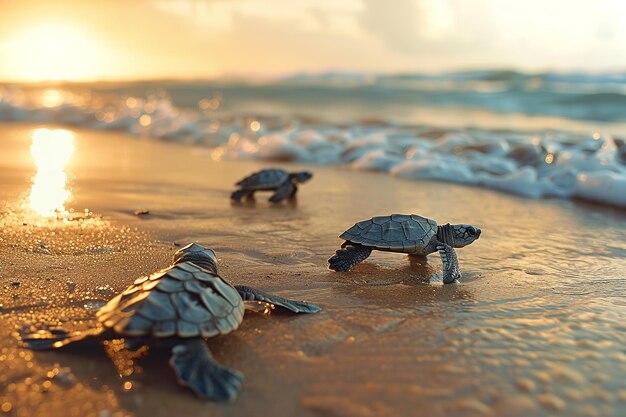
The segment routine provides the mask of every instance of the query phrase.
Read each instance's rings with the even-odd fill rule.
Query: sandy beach
[[[65,204],[70,220],[42,220],[26,207],[36,169],[30,152],[34,124],[0,124],[0,198],[3,203],[0,219],[0,405],[7,416],[90,416],[97,417],[195,415],[244,416],[259,414],[289,416],[475,416],[620,416],[626,414],[626,302],[626,215],[623,210],[565,200],[533,200],[489,190],[432,181],[409,180],[335,166],[279,165],[291,170],[306,168],[316,173],[312,181],[302,186],[296,203],[271,206],[261,194],[254,204],[232,205],[228,197],[236,181],[251,172],[275,163],[213,161],[202,148],[129,137],[120,133],[71,129],[75,149],[66,168],[72,200]],[[40,328],[84,329],[93,323],[96,309],[138,277],[169,265],[174,251],[192,241],[212,248],[218,253],[220,273],[227,281],[322,305],[324,312],[309,316],[261,315],[248,313],[238,332],[207,341],[219,362],[242,371],[246,376],[240,396],[234,404],[216,404],[198,400],[191,392],[178,386],[167,362],[167,352],[149,350],[140,361],[113,345],[83,345],[56,352],[32,352],[20,346],[18,332]],[[458,251],[463,276],[461,284],[443,286],[438,254],[419,262],[401,254],[376,253],[348,274],[327,271],[326,260],[342,242],[337,236],[360,219],[393,213],[416,213],[444,223],[472,223],[484,231],[476,243]]]

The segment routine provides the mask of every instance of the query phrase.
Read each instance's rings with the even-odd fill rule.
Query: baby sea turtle
[[[241,188],[231,193],[231,199],[238,202],[243,198],[252,199],[256,191],[274,191],[274,194],[270,197],[269,201],[273,203],[279,203],[285,199],[294,197],[298,191],[297,184],[305,182],[312,178],[313,174],[307,171],[297,172],[290,173],[281,169],[273,168],[271,169],[265,169],[255,173],[239,181],[236,185]]]
[[[393,214],[389,216],[379,216],[357,223],[339,237],[346,240],[332,257],[328,260],[330,269],[337,271],[347,271],[370,255],[372,250],[404,253],[424,256],[438,251],[441,257],[443,265],[443,283],[451,283],[460,278],[458,262],[454,248],[461,248],[470,244],[479,238],[481,230],[474,226],[463,224],[438,226],[435,221],[416,215]]]
[[[84,332],[68,332],[60,330],[42,331],[23,336],[22,340],[33,350],[59,348],[73,342],[89,338],[101,340],[124,338],[128,347],[139,347],[145,344],[164,345],[171,348],[171,357],[169,361],[181,385],[187,386],[202,398],[217,400],[233,400],[237,395],[244,376],[238,371],[223,367],[216,363],[203,339],[229,333],[239,327],[246,307],[258,311],[260,305],[268,311],[276,306],[294,313],[315,313],[321,311],[321,307],[305,302],[288,300],[278,296],[270,295],[246,286],[233,286],[218,275],[215,252],[196,244],[190,244],[175,253],[173,265],[151,275],[139,278],[123,292],[112,299],[97,312],[98,325]]]

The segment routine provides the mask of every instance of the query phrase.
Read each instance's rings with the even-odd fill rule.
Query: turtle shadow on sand
[[[392,268],[384,267],[372,262],[365,262],[357,266],[347,274],[332,274],[338,283],[349,284],[335,286],[334,290],[344,292],[380,307],[395,307],[402,305],[414,307],[416,303],[427,304],[433,304],[441,302],[450,302],[473,299],[472,291],[462,284],[441,284],[441,272],[424,257],[416,256],[406,256],[406,261],[403,265]],[[471,281],[473,274],[465,272],[461,281]]]
[[[352,285],[345,285],[335,286],[334,290],[345,293],[351,297],[355,297],[362,300],[366,304],[384,308],[396,309],[401,306],[409,308],[414,308],[420,305],[436,305],[443,302],[454,303],[461,301],[468,301],[474,298],[473,293],[470,289],[461,285],[431,285],[414,281],[407,280],[406,282],[399,282],[394,285],[371,285],[355,283]]]
[[[427,258],[423,256],[409,256],[404,256],[405,262],[400,266],[388,267],[384,267],[373,261],[366,261],[354,267],[349,273],[333,274],[339,277],[346,277],[347,280],[363,286],[385,286],[398,284],[411,285],[428,285],[441,272],[436,269],[433,263],[429,263]]]
[[[257,208],[257,200],[254,198],[249,198],[239,201],[230,199],[231,206],[232,208],[241,209],[252,209]],[[294,197],[285,199],[283,204],[277,203],[269,203],[268,208],[276,210],[297,208],[298,204],[297,198]]]
[[[45,374],[55,369],[55,375],[50,381],[59,387],[68,388],[79,384],[91,390],[111,392],[120,404],[120,408],[129,411],[141,411],[147,415],[163,415],[158,408],[161,401],[152,401],[166,396],[180,398],[181,401],[196,403],[200,407],[207,407],[207,402],[201,398],[189,395],[188,390],[177,383],[174,372],[167,363],[170,352],[167,346],[152,345],[149,349],[141,348],[135,351],[124,346],[124,338],[108,341],[105,346],[97,341],[86,341],[80,344],[69,345],[61,351],[50,352],[38,351],[34,352],[38,365],[43,368],[41,379],[47,378]],[[251,345],[239,335],[234,334],[210,339],[206,341],[208,347],[212,350],[219,361],[229,366],[239,367],[248,370],[254,362],[261,364],[263,360]],[[244,386],[265,383],[268,375],[260,375],[261,382],[255,381],[256,377],[248,378]],[[263,319],[258,320],[251,319],[255,327],[262,327]],[[259,314],[247,313],[255,317]]]

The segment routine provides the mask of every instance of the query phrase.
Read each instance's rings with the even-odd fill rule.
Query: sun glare
[[[88,32],[77,27],[59,23],[47,23],[29,26],[6,41],[6,52],[5,63],[13,73],[19,74],[20,78],[25,81],[66,80],[83,80],[96,78],[100,71],[102,60],[101,47]]]
[[[55,107],[59,105],[63,102],[63,98],[62,93],[57,90],[53,89],[45,89],[42,95],[42,102],[45,107],[50,108]]]

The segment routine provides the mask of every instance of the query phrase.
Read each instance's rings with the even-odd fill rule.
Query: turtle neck
[[[442,243],[446,244],[454,248],[454,237],[453,228],[449,223],[442,226],[437,226],[437,240]]]

